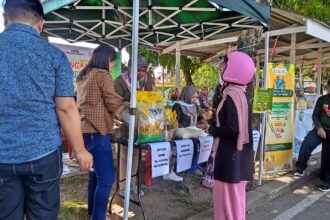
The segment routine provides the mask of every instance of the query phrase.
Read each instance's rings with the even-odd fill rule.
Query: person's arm
[[[90,170],[93,164],[93,158],[91,154],[85,149],[84,142],[82,137],[81,128],[80,116],[73,97],[56,97],[55,99],[56,107],[56,111],[62,128],[65,134],[66,134],[72,145],[75,156],[79,162],[82,170],[86,171]]]
[[[99,73],[99,80],[98,82],[101,90],[105,105],[106,106],[109,113],[113,114],[117,114],[125,110],[128,106],[129,105],[124,104],[123,99],[122,97],[115,92],[114,83],[111,77],[111,76],[106,73]]]
[[[115,80],[114,81],[114,89],[116,93],[120,96],[124,98],[124,91],[123,84],[121,78],[122,77],[118,78]]]
[[[229,97],[228,97],[224,104],[223,109],[226,113],[226,122],[222,125],[219,127],[210,127],[208,131],[212,136],[216,137],[225,138],[229,138],[237,136],[239,132],[238,117],[237,110],[231,98]]]
[[[314,125],[315,125],[315,129],[317,129],[317,133],[321,138],[326,139],[326,133],[320,121],[320,117],[322,113],[323,109],[322,102],[322,97],[320,97],[317,101],[315,105],[312,117]]]
[[[86,171],[90,170],[93,164],[93,158],[91,154],[85,149],[81,131],[80,117],[74,100],[73,77],[73,72],[67,59],[66,54],[62,53],[55,58],[54,66],[55,70],[55,108],[62,128],[64,132],[67,136],[72,145],[75,155],[80,164],[81,170]]]

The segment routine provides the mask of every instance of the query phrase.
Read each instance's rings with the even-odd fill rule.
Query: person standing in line
[[[215,140],[218,145],[215,156],[214,169],[213,193],[214,199],[214,220],[245,220],[245,208],[246,186],[247,182],[253,180],[254,164],[253,149],[252,140],[251,117],[248,112],[248,104],[245,93],[245,86],[252,80],[255,69],[254,63],[251,57],[242,52],[233,52],[228,54],[225,60],[225,64],[223,69],[222,78],[225,82],[223,93],[223,97],[217,109],[216,115],[217,119],[217,126],[208,127],[209,134],[215,137]]]
[[[81,132],[79,114],[74,99],[73,72],[65,54],[54,46],[43,40],[40,36],[44,23],[44,13],[43,8],[39,0],[7,0],[4,4],[4,20],[5,30],[0,36],[0,132],[0,219],[5,220],[57,220],[60,206],[60,177],[62,173],[61,127],[68,137],[73,146],[73,150],[82,170],[87,172],[92,166],[92,156],[85,148]]]
[[[113,133],[114,115],[118,114],[126,108],[122,98],[114,91],[114,83],[110,74],[114,68],[116,60],[116,53],[113,48],[102,43],[99,47],[94,50],[92,58],[84,69],[80,73],[77,77],[77,104],[81,117],[82,129],[85,145],[92,154],[94,158],[94,163],[93,170],[89,171],[88,188],[88,214],[95,220],[105,220],[107,207],[108,202],[115,176],[114,171],[111,142],[111,134]]]
[[[144,56],[139,56],[137,62],[137,69],[138,67],[137,76],[137,91],[153,91],[156,89],[155,84],[155,79],[152,73],[148,73],[148,64]],[[129,62],[128,69],[121,74],[115,81],[115,89],[116,93],[123,97],[124,101],[129,103],[131,98],[131,70],[130,72],[131,66],[131,59]],[[126,178],[127,157],[128,153],[128,147],[124,145],[121,149],[120,160],[120,181]],[[136,174],[138,169],[138,163],[139,149],[134,148],[133,154],[132,167],[132,175]],[[136,194],[138,193],[136,175],[131,180],[131,189],[130,187],[132,193]],[[125,181],[120,182],[120,192],[123,196],[125,193]],[[128,133],[126,131],[127,137],[123,138],[128,141]],[[144,192],[141,189],[140,194],[144,196]],[[125,133],[123,125],[120,129],[123,129],[124,133]],[[126,114],[126,118],[128,118],[128,114]]]

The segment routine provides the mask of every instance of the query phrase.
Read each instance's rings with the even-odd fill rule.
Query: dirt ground
[[[176,183],[172,181],[166,181],[161,178],[153,179],[153,183],[151,187],[142,186],[145,194],[142,198],[143,203],[147,213],[148,219],[155,220],[175,220],[184,219],[209,208],[212,207],[212,193],[210,189],[207,189],[200,186],[201,177],[186,173],[182,175],[185,180],[181,183]],[[79,175],[62,179],[61,186],[61,211],[59,219],[66,220],[88,220],[87,211],[87,175]],[[117,197],[116,197],[111,220],[122,219],[123,213],[123,201]],[[130,215],[132,220],[139,219],[143,219],[142,217],[140,208],[132,204],[130,207]]]
[[[153,220],[179,220],[187,218],[212,207],[212,190],[200,186],[202,178],[187,172],[178,174],[184,178],[183,183],[178,183],[171,181],[166,181],[161,178],[153,178],[151,186],[142,185],[142,189],[146,194],[141,198],[146,211],[148,219]],[[61,182],[61,207],[59,220],[88,220],[87,209],[87,174],[79,174],[79,169],[65,166],[64,173]],[[116,220],[122,219],[123,213],[124,201],[116,196],[112,210],[112,215],[107,219]],[[143,219],[141,209],[132,203],[130,206],[130,219],[135,220]],[[264,175],[263,185],[280,176],[287,174],[285,173],[279,173],[275,175]],[[248,184],[248,191],[257,187],[257,174],[256,172],[255,180]],[[64,161],[67,161],[68,156],[66,154]],[[146,174],[142,173],[141,181]],[[135,195],[131,195],[133,199],[137,199]],[[258,171],[258,165],[256,165],[256,171]],[[114,191],[115,186],[112,187]]]

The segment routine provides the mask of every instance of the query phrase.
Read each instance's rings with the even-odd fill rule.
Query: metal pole
[[[124,220],[128,220],[128,216],[130,196],[131,180],[132,162],[134,143],[134,137],[136,110],[136,100],[137,78],[137,67],[138,49],[139,37],[138,39],[139,29],[139,0],[133,0],[133,16],[132,39],[132,46],[131,61],[132,59],[131,68],[131,72],[132,76],[131,79],[131,83],[132,87],[131,92],[130,108],[129,115],[130,113],[129,122],[129,131],[128,152],[127,159],[126,180],[125,196],[124,213]]]
[[[180,45],[180,44],[178,41],[176,44],[176,64],[175,68],[176,74],[176,88],[179,89],[180,87],[180,59],[181,55],[180,48],[181,50]]]
[[[267,113],[263,113],[262,116],[262,130],[261,141],[260,150],[259,169],[259,176],[258,185],[262,185],[263,169],[264,152],[265,146],[265,139],[266,127],[266,123]],[[264,69],[264,79],[263,86],[266,90],[268,87],[268,72],[269,52],[269,32],[268,30],[265,34],[265,42]]]

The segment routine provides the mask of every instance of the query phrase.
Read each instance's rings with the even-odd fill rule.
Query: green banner
[[[253,104],[253,111],[254,113],[269,112],[272,110],[272,104],[273,94],[273,90],[271,89],[266,89],[256,88],[255,90]]]
[[[113,80],[117,78],[121,75],[121,52],[119,51],[120,52],[116,52],[116,62],[115,67],[111,75],[112,75]]]
[[[288,115],[288,114],[290,111],[292,107],[292,102],[273,102],[272,109],[272,115],[276,116],[277,115]]]
[[[274,89],[273,92],[273,96],[276,97],[291,97],[293,96],[293,92],[292,90],[280,89]]]
[[[274,151],[290,150],[292,149],[293,144],[291,143],[285,143],[281,144],[267,144],[266,147],[265,151],[267,152]]]

